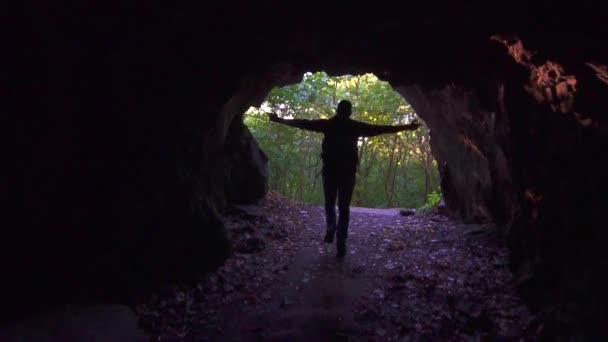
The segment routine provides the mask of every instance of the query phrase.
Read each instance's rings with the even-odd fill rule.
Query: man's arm
[[[370,137],[379,135],[383,134],[396,133],[401,131],[410,130],[416,130],[421,124],[414,121],[413,123],[404,125],[376,125],[360,122],[358,135],[364,137]]]
[[[327,120],[320,119],[316,120],[292,119],[287,119],[281,118],[275,113],[270,113],[269,116],[270,121],[282,124],[293,127],[315,132],[323,132],[325,128]]]

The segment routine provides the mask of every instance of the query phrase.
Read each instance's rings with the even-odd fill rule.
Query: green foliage
[[[376,124],[403,124],[418,119],[411,106],[386,82],[380,80],[372,74],[331,77],[322,72],[304,74],[302,82],[281,88],[274,88],[259,108],[251,107],[245,114],[245,122],[270,159],[270,189],[278,191],[297,200],[312,203],[323,203],[320,154],[323,135],[269,122],[266,113],[273,112],[284,118],[308,119],[327,118],[333,116],[338,102],[345,98],[353,104],[353,119]],[[420,207],[426,203],[428,192],[439,189],[438,174],[430,150],[428,129],[424,126],[415,131],[409,131],[369,138],[361,138],[359,142],[360,162],[353,202],[356,206],[379,207]]]
[[[429,210],[439,205],[443,199],[441,192],[434,191],[430,193],[429,193],[427,197],[427,201],[424,205],[419,208],[419,210]]]

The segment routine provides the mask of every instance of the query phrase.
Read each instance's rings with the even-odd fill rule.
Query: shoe
[[[337,256],[340,257],[340,258],[345,256],[346,252],[345,241],[343,240],[338,240],[337,243]]]
[[[335,230],[327,230],[324,240],[324,242],[329,243],[329,244],[333,243],[334,236],[335,234]]]

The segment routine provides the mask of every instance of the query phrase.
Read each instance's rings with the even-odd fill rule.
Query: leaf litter
[[[197,284],[177,284],[142,301],[136,308],[142,328],[155,339],[205,341],[228,340],[298,340],[301,335],[311,340],[328,338],[347,341],[403,341],[434,340],[461,341],[502,340],[534,340],[539,324],[514,289],[511,272],[507,269],[509,254],[505,242],[495,227],[460,224],[437,213],[419,213],[404,217],[395,210],[380,213],[378,209],[352,208],[346,258],[340,262],[335,258],[335,246],[322,243],[325,219],[322,207],[294,202],[276,193],[270,193],[263,203],[263,215],[242,213],[227,215],[224,219],[227,233],[233,242],[234,252],[218,270],[202,277]]]

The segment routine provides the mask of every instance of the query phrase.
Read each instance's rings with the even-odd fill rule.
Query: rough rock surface
[[[473,90],[461,87],[452,86],[424,93],[418,86],[403,87],[401,91],[431,129],[431,148],[438,163],[441,180],[441,186],[445,202],[453,215],[468,222],[481,222],[506,221],[514,201],[510,196],[512,192],[510,166],[508,156],[510,145],[508,139],[509,126],[508,113],[481,108],[479,97]],[[494,96],[498,97],[500,89],[496,88],[497,92]]]
[[[241,136],[231,136],[246,107],[259,103],[273,86],[296,82],[304,71],[324,70],[331,74],[372,72],[402,91],[433,131],[433,151],[442,162],[442,179],[448,209],[468,221],[497,221],[510,229],[511,264],[530,300],[535,299],[547,315],[547,330],[560,335],[589,336],[603,331],[607,263],[603,214],[608,212],[606,170],[601,161],[608,147],[606,66],[608,59],[602,30],[605,12],[573,3],[566,6],[498,4],[485,1],[434,5],[424,2],[393,3],[372,8],[323,3],[322,11],[308,2],[266,4],[225,2],[212,7],[204,0],[144,8],[112,1],[66,7],[37,4],[23,11],[22,27],[9,40],[7,76],[11,85],[10,98],[18,110],[5,115],[8,141],[6,197],[10,199],[0,265],[10,276],[2,285],[3,319],[61,302],[92,301],[128,302],[135,295],[214,268],[230,253],[220,217],[227,204],[227,189],[236,197],[226,166],[249,165],[242,150],[226,162],[226,141],[240,141]],[[263,183],[259,178],[243,197],[250,200]]]
[[[268,178],[269,174],[268,165],[268,158],[260,148],[256,140],[254,139],[249,130],[239,119],[232,124],[237,127],[231,129],[231,132],[225,144],[225,179],[224,179],[226,199],[229,204],[247,204],[254,203],[264,197],[268,189]]]

